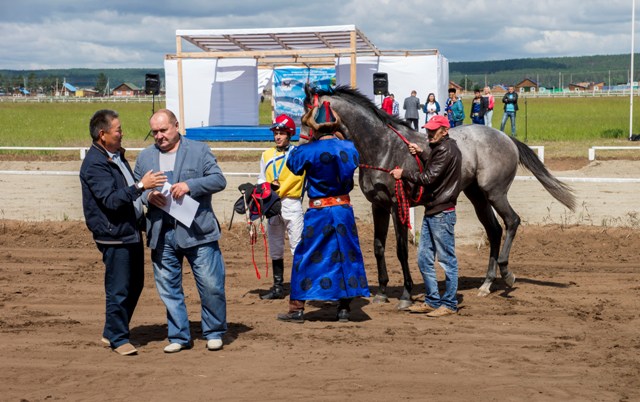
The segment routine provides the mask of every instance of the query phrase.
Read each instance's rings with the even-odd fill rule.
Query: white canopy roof
[[[234,52],[236,57],[240,56],[237,52],[246,53],[241,57],[252,56],[247,53],[255,53],[254,57],[280,57],[285,55],[298,57],[323,55],[334,56],[354,51],[359,54],[380,55],[380,51],[368,40],[364,34],[353,25],[345,25],[341,26],[328,26],[285,28],[238,29],[224,30],[177,30],[175,34],[205,52],[222,54]],[[216,57],[212,54],[207,57]]]

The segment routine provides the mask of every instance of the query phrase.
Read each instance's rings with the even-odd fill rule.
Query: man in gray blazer
[[[417,91],[413,90],[410,97],[405,98],[403,108],[405,111],[405,120],[410,123],[413,127],[415,131],[419,131],[419,126],[418,122],[419,118],[420,102],[419,98],[417,98]]]
[[[155,143],[142,151],[136,160],[135,175],[139,177],[149,170],[164,171],[171,186],[169,196],[178,201],[187,194],[199,203],[195,218],[189,227],[176,220],[160,208],[168,203],[166,197],[156,188],[144,192],[142,199],[148,207],[146,218],[147,242],[150,248],[157,290],[167,310],[169,345],[164,348],[165,353],[172,353],[191,348],[192,343],[182,284],[182,262],[185,257],[192,269],[201,301],[201,320],[203,336],[207,341],[207,350],[218,350],[222,348],[222,336],[227,331],[225,284],[225,265],[218,243],[221,234],[220,227],[212,208],[212,195],[226,188],[226,180],[213,154],[205,143],[190,140],[180,135],[178,119],[170,110],[162,109],[152,115],[150,125]]]

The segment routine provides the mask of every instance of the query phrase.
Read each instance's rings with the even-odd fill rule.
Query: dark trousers
[[[105,286],[106,312],[103,336],[110,341],[112,347],[116,348],[129,341],[129,324],[143,288],[144,282],[144,251],[142,242],[133,244],[111,245],[97,244],[98,248],[102,253],[105,267]]]
[[[413,126],[415,131],[418,131],[419,129],[419,125],[417,117],[416,119],[414,119],[406,118],[405,120],[410,123],[411,126]]]

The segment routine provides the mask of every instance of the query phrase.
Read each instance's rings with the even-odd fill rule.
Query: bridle
[[[415,204],[422,198],[424,191],[424,187],[420,185],[418,195],[414,198],[410,198],[408,192],[404,187],[404,183],[402,179],[397,179],[395,185],[395,193],[398,206],[398,217],[401,223],[411,229],[410,219],[409,215],[410,203],[412,200]],[[303,118],[313,115],[313,110],[319,107],[319,96],[313,93],[312,104],[304,104],[310,110]],[[391,169],[383,168],[362,163],[358,165],[361,168],[382,171],[387,173],[391,172]],[[411,144],[404,135],[390,124],[386,125],[407,145]],[[316,138],[311,127],[303,121],[309,128],[309,136],[300,134],[300,138],[310,141]],[[424,170],[424,167],[418,155],[414,155],[416,161],[421,174]]]

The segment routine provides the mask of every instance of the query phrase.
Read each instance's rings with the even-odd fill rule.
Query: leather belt
[[[350,205],[350,199],[349,195],[342,195],[338,196],[333,196],[313,199],[312,197],[309,201],[309,208],[321,208],[340,205]]]

